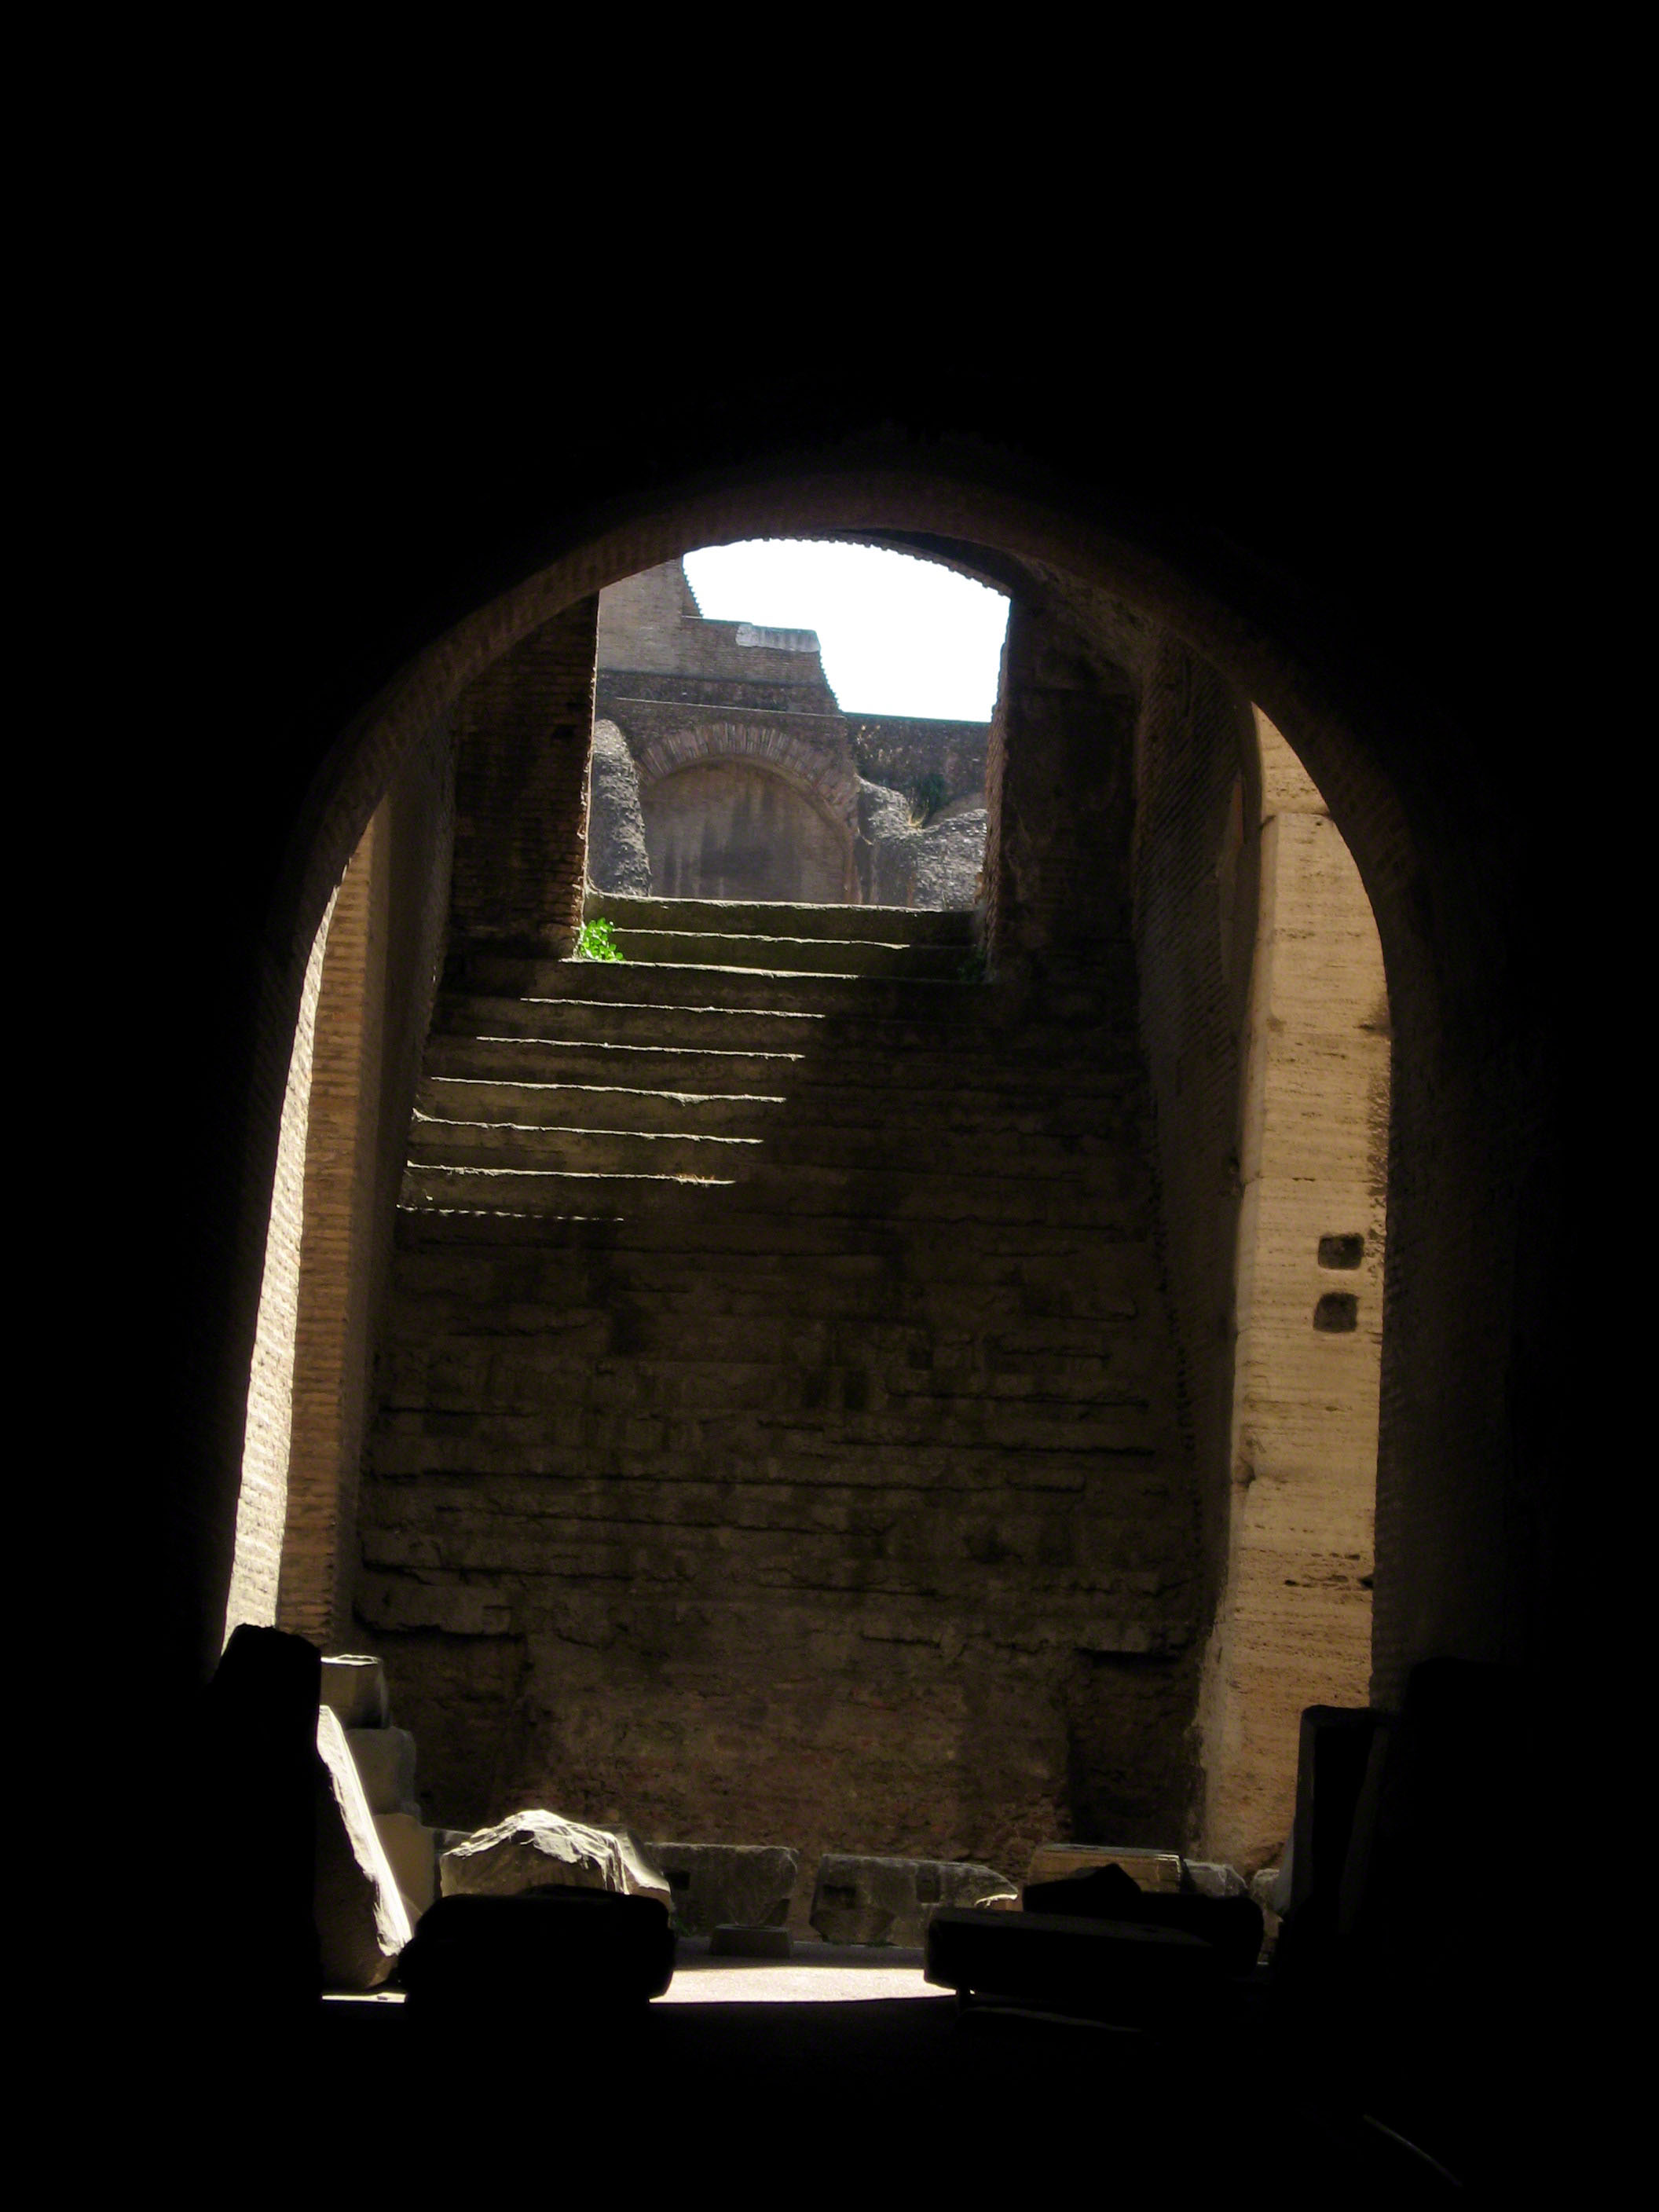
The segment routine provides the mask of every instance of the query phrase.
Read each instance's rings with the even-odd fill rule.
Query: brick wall
[[[1181,1339],[1183,1414],[1199,1469],[1208,1604],[1214,1604],[1225,1571],[1227,1471],[1232,1386],[1232,1300],[1241,1182],[1239,1158],[1243,1034],[1255,930],[1257,884],[1256,754],[1248,706],[1186,647],[1166,636],[1146,653],[1135,743],[1134,934],[1139,978],[1139,1010],[1154,1100],[1164,1259]]]
[[[580,926],[585,875],[587,768],[592,732],[598,598],[583,600],[539,629],[476,678],[460,696],[453,719],[457,750],[453,910],[457,929],[469,942],[556,952],[568,948]]]
[[[1261,896],[1248,1029],[1226,1567],[1206,1662],[1203,1705],[1206,1847],[1242,1866],[1277,1859],[1293,1814],[1299,1711],[1310,1704],[1364,1705],[1369,1691],[1390,1048],[1387,997],[1378,935],[1356,867],[1319,794],[1277,730],[1257,714],[1261,757]]]
[[[1010,643],[1007,781],[1014,835],[1006,910],[1020,933],[1003,980],[963,1004],[974,1048],[965,1060],[890,1022],[805,1052],[769,1139],[779,1156],[828,1145],[848,1172],[829,1205],[819,1170],[811,1206],[738,1212],[718,1234],[677,1215],[658,1221],[453,1224],[434,1244],[408,1226],[398,1261],[362,1510],[362,1632],[389,1657],[439,1817],[471,1822],[527,1802],[713,1838],[988,1856],[1014,1868],[1045,1834],[1179,1841],[1188,1802],[1200,1594],[1192,1464],[1179,1416],[1175,1334],[1161,1278],[1129,924],[1133,695],[1035,614]],[[465,897],[459,867],[450,976],[463,978],[488,857],[480,845]]]
[[[453,830],[453,748],[446,726],[438,725],[411,750],[355,852],[331,911],[313,1024],[291,1383],[292,1425],[276,1624],[335,1649],[348,1639],[356,1565],[358,1479],[377,1328],[384,1309],[388,1262],[410,1108],[442,960]]]
[[[287,1520],[283,1541],[276,1624],[328,1647],[334,1642],[355,1547],[356,1476],[363,1417],[369,1241],[375,1189],[373,1141],[383,1047],[386,918],[386,811],[373,817],[336,896],[325,952],[314,1028],[304,1178],[304,1221],[296,1307]]]

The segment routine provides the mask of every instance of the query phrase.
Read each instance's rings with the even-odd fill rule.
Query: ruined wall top
[[[597,665],[602,673],[677,678],[794,694],[788,704],[795,711],[835,715],[840,710],[823,671],[818,637],[814,631],[769,628],[745,622],[716,621],[702,617],[680,561],[674,561],[624,580],[602,593]]]

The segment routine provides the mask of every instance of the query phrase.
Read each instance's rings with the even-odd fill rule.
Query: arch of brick
[[[470,684],[514,651],[558,652],[560,638],[591,669],[593,594],[605,584],[726,537],[856,531],[891,542],[945,543],[967,568],[1004,580],[1027,562],[1077,579],[1076,607],[1103,592],[1177,636],[1201,641],[1206,658],[1282,728],[1316,781],[1358,864],[1382,938],[1395,1030],[1390,1240],[1379,1461],[1374,1680],[1381,1693],[1396,1690],[1413,1658],[1444,1648],[1494,1656],[1511,1651],[1532,1607],[1508,1577],[1529,1571],[1505,1534],[1510,1510],[1499,1471],[1528,1449],[1511,1427],[1510,1316],[1492,1285],[1535,1279],[1522,1241],[1547,1232],[1547,1208],[1516,1206],[1514,1192],[1535,1187],[1542,1059],[1532,1030],[1547,1000],[1517,997],[1510,963],[1489,978],[1481,963],[1522,896],[1504,880],[1493,842],[1458,827],[1492,802],[1491,781],[1474,765],[1461,805],[1448,807],[1444,718],[1431,704],[1334,683],[1328,662],[1297,649],[1301,619],[1265,619],[1261,577],[1215,575],[1211,562],[1085,521],[939,447],[927,475],[871,465],[806,478],[793,466],[726,492],[641,496],[636,518],[591,538],[456,625],[397,672],[313,787],[273,885],[269,939],[293,948],[266,997],[246,1097],[261,1149],[271,1157],[306,957],[325,905],[378,799],[453,713]],[[244,1291],[223,1308],[242,1347],[251,1344],[265,1198],[256,1185],[235,1243]],[[198,1524],[213,1534],[208,1587],[226,1587],[231,1498]],[[572,935],[580,921],[580,881],[571,875],[556,929]],[[232,1378],[217,1419],[240,1443],[240,1395]],[[1462,1224],[1487,1222],[1504,1250],[1473,1243]],[[1431,733],[1440,748],[1440,782],[1418,768]],[[210,1650],[223,1597],[200,1615]],[[1434,900],[1425,902],[1423,873],[1437,851]],[[225,1371],[246,1376],[245,1348]]]
[[[702,723],[652,738],[640,744],[635,755],[642,794],[658,781],[689,767],[731,760],[745,762],[775,775],[805,794],[850,838],[856,823],[857,775],[801,736],[761,720],[732,718],[717,722]]]
[[[1310,773],[1358,864],[1380,932],[1395,1036],[1372,1682],[1395,1698],[1412,1662],[1441,1654],[1521,1666],[1547,1745],[1538,1768],[1573,1778],[1573,1705],[1602,1645],[1606,1495],[1583,1470],[1626,1466],[1583,1379],[1607,1366],[1590,1333],[1628,1269],[1589,1267],[1577,1237],[1599,1202],[1568,1203],[1601,1086],[1576,1078],[1584,981],[1605,966],[1591,873],[1607,866],[1599,842],[1563,835],[1560,784],[1516,751],[1578,723],[1583,628],[1540,621],[1539,578],[1555,583],[1577,538],[1547,512],[1553,465],[1582,424],[1570,389],[1542,398],[1523,442],[1504,404],[1520,374],[1497,309],[1485,349],[1457,320],[1458,287],[1402,379],[1400,323],[1369,300],[1363,344],[1310,303],[1295,359],[1288,326],[1224,325],[1208,299],[1178,345],[1152,307],[1113,358],[1060,328],[1036,364],[1022,328],[972,377],[941,370],[933,349],[819,341],[791,376],[733,380],[729,350],[681,343],[675,400],[574,346],[553,398],[544,355],[520,410],[495,388],[471,411],[422,393],[416,442],[389,404],[294,426],[257,391],[228,394],[202,466],[199,541],[167,577],[170,640],[185,603],[200,658],[171,692],[170,776],[145,819],[130,926],[191,955],[190,1018],[170,1024],[143,1156],[150,1187],[167,1194],[167,1246],[131,1315],[140,1370],[102,1485],[131,1489],[129,1408],[142,1403],[157,1570],[131,1581],[132,1634],[162,1716],[181,1713],[216,1655],[233,1560],[238,1477],[289,1073],[317,927],[374,811],[429,767],[434,792],[467,690],[519,650],[578,672],[583,605],[607,584],[703,544],[756,534],[869,533],[1054,592],[1085,632],[1159,630],[1158,694],[1177,706],[1207,670],[1272,719]],[[222,790],[232,757],[251,794],[206,838],[178,794]],[[390,937],[387,1006],[419,1000],[418,930]],[[525,803],[558,802],[568,763],[528,750],[514,772]],[[1178,1209],[1212,1340],[1226,1333],[1193,1206]],[[574,926],[580,885],[567,881],[524,920],[546,942]],[[1455,1874],[1474,1873],[1507,1815],[1498,1798]],[[1176,1024],[1160,1048],[1177,1090],[1190,1066]],[[1206,776],[1203,796],[1219,851],[1227,793]],[[407,846],[410,917],[430,837]],[[1079,738],[1069,773],[1087,781],[1092,756]],[[191,500],[180,461],[173,503]]]

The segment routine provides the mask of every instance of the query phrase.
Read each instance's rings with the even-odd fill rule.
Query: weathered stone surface
[[[588,823],[587,872],[589,882],[598,890],[633,896],[650,896],[652,883],[636,767],[620,730],[614,722],[600,718],[594,722]]]
[[[652,1840],[643,1845],[647,1857],[669,1883],[678,1925],[684,1934],[706,1935],[726,1924],[752,1928],[782,1925],[787,1920],[799,1873],[799,1853],[785,1846],[702,1844]]]
[[[406,1813],[418,1814],[420,1808],[415,1794],[416,1749],[414,1735],[406,1730],[388,1728],[347,1729],[346,1740],[356,1765],[369,1807],[374,1814]]]
[[[411,1934],[410,1922],[374,1820],[344,1731],[332,1709],[324,1705],[318,1716],[314,1912],[325,1985],[341,1990],[371,1990],[385,1981]]]
[[[560,1887],[651,1897],[672,1911],[672,1899],[669,1886],[632,1838],[625,1833],[587,1826],[543,1809],[520,1811],[442,1853],[439,1863],[442,1895],[510,1895],[544,1887]]]
[[[1217,1899],[1249,1894],[1252,1890],[1240,1872],[1231,1865],[1189,1859],[1184,1862],[1185,1877],[1192,1890],[1199,1895]]]
[[[425,1826],[417,1817],[403,1812],[374,1814],[374,1825],[411,1920],[416,1920],[428,1909],[438,1893],[438,1832]]]
[[[971,1863],[825,1854],[818,1865],[810,1923],[827,1942],[909,1946],[921,1943],[929,1915],[940,1905],[972,1906],[1017,1897],[1015,1886],[992,1868]]]
[[[1121,1868],[1140,1890],[1151,1893],[1177,1894],[1182,1887],[1182,1861],[1177,1853],[1141,1848],[1050,1843],[1040,1846],[1033,1853],[1026,1879],[1027,1886],[1064,1879],[1070,1875],[1113,1865]]]
[[[963,909],[973,908],[980,896],[988,817],[983,805],[966,805],[922,822],[918,817],[915,801],[904,793],[861,781],[858,803],[860,836],[860,866],[866,898],[876,903],[909,908]]]
[[[322,1701],[331,1707],[346,1731],[386,1728],[390,1720],[389,1693],[382,1660],[370,1655],[346,1654],[324,1656],[321,1662]]]

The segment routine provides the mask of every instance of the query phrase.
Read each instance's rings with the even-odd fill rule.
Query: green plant
[[[577,957],[604,961],[621,961],[624,957],[616,942],[612,925],[605,918],[584,921],[576,940],[575,951]]]
[[[921,827],[945,804],[949,795],[949,786],[943,775],[934,772],[923,776],[913,787],[910,804],[911,827]]]

